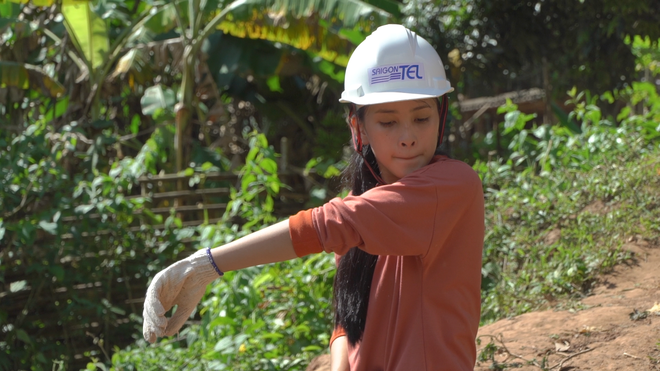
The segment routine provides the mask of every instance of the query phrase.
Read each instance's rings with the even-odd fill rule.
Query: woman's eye
[[[389,126],[393,124],[395,122],[393,121],[390,121],[386,122],[379,122],[380,125],[385,126]]]
[[[430,118],[431,117],[426,117],[424,118],[417,118],[416,121],[419,122],[427,122]]]

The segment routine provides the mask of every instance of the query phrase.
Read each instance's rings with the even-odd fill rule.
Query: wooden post
[[[545,110],[543,118],[543,124],[552,124],[552,109],[551,105],[552,87],[550,82],[548,61],[546,57],[542,57],[543,81],[545,95],[543,99],[545,106]]]
[[[287,171],[288,159],[288,138],[284,137],[282,137],[280,141],[280,149],[281,153],[280,164],[280,171],[285,172]]]

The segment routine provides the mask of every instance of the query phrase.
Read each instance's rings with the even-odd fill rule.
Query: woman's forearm
[[[224,245],[211,249],[213,259],[220,270],[224,272],[236,270],[257,265],[289,260],[297,257],[295,253],[289,231],[289,222],[286,220],[253,233]]]

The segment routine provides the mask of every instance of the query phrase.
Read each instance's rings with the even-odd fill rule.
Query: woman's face
[[[368,106],[360,127],[363,144],[369,144],[374,152],[383,180],[387,183],[392,183],[429,163],[435,153],[439,135],[439,116],[436,99],[428,99],[404,101],[372,105]]]

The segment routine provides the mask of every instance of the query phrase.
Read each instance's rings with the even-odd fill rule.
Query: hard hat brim
[[[455,89],[451,88],[447,90],[438,90],[424,94],[419,93],[399,92],[375,92],[359,97],[348,97],[339,99],[339,102],[344,103],[353,103],[361,106],[364,105],[370,105],[395,102],[402,101],[423,99],[436,98],[453,91]]]

